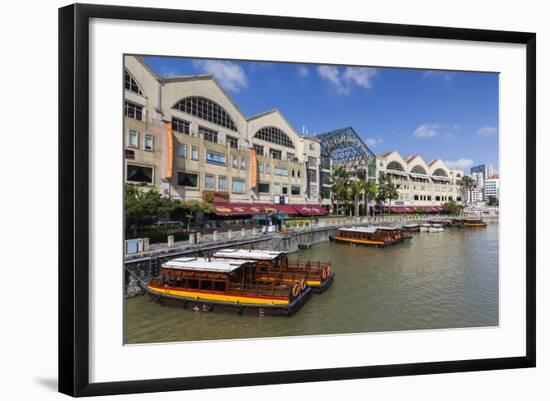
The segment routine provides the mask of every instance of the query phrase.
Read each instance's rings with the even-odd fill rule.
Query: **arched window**
[[[447,173],[441,168],[439,168],[434,171],[433,176],[446,177],[448,177]]]
[[[132,92],[139,94],[139,95],[143,96],[143,93],[135,80],[130,74],[127,70],[125,70],[124,79],[124,81],[125,89]]]
[[[387,169],[390,170],[392,170],[404,172],[404,168],[403,167],[399,162],[393,161],[387,165]]]
[[[264,127],[257,131],[254,137],[268,142],[280,145],[291,148],[294,148],[294,145],[288,135],[281,130],[272,126]]]
[[[427,175],[426,171],[423,167],[419,165],[415,165],[411,170],[411,173],[426,175]]]
[[[199,118],[234,131],[237,131],[236,125],[226,110],[216,103],[208,99],[201,97],[188,97],[181,100],[172,107],[186,113],[195,116]]]

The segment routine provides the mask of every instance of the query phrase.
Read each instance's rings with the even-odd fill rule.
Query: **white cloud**
[[[478,129],[477,134],[485,137],[495,135],[498,131],[497,127],[487,126]]]
[[[304,78],[308,76],[310,72],[308,68],[306,66],[300,65],[298,66],[297,67],[297,72],[298,76]]]
[[[241,66],[228,61],[206,60],[196,60],[192,62],[196,68],[200,69],[206,73],[213,75],[225,89],[229,91],[238,92],[249,84],[245,73]]]
[[[462,170],[463,172],[467,170],[473,166],[474,164],[473,160],[465,158],[461,158],[453,161],[449,160],[445,161],[445,163],[449,168]]]
[[[367,89],[372,87],[372,80],[376,73],[376,69],[365,67],[345,67],[342,72],[338,67],[322,65],[317,67],[317,71],[320,77],[328,81],[338,94],[348,95],[354,85]]]
[[[425,123],[418,126],[413,132],[413,136],[417,138],[428,139],[438,137],[442,137],[446,139],[454,139],[456,136],[456,131],[459,127],[459,125],[455,124],[429,123]]]
[[[376,70],[371,68],[361,67],[347,67],[343,74],[344,80],[352,82],[359,86],[367,89],[372,87],[372,79],[376,74]]]
[[[423,78],[438,77],[442,78],[446,81],[451,81],[455,78],[456,73],[448,71],[447,71],[428,70],[423,72],[422,76]]]
[[[440,135],[441,131],[441,129],[446,128],[444,125],[437,123],[433,124],[422,124],[415,129],[412,135],[418,138],[433,138]]]
[[[373,148],[377,146],[384,141],[383,140],[382,138],[367,138],[365,139],[365,143],[369,148]]]

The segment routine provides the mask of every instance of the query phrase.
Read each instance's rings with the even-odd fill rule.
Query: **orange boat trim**
[[[289,304],[288,298],[268,297],[254,296],[230,294],[229,293],[189,289],[169,287],[160,287],[149,284],[148,288],[154,292],[161,294],[171,295],[193,299],[198,299],[208,301],[213,301],[237,303],[262,304],[270,304],[285,305]]]
[[[337,240],[348,242],[361,243],[379,245],[384,245],[385,243],[386,242],[380,241],[376,241],[359,239],[349,238],[337,236],[334,238]]]

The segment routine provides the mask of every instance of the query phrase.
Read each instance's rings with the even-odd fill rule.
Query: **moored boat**
[[[452,227],[471,228],[482,228],[487,226],[487,223],[481,219],[470,218],[467,218],[463,219],[452,219],[450,224]]]
[[[424,223],[420,225],[420,232],[429,232],[429,230],[431,226],[431,224],[425,223]]]
[[[324,292],[334,279],[335,273],[332,271],[330,263],[325,263],[318,261],[289,261],[288,256],[285,252],[266,250],[223,249],[214,253],[215,258],[246,260],[251,260],[256,262],[256,273],[257,277],[269,282],[276,281],[291,283],[299,283],[305,280],[306,285],[311,288],[316,292]]]
[[[439,233],[444,231],[444,230],[441,224],[431,224],[428,231],[430,233]]]
[[[251,314],[260,316],[271,315],[292,315],[304,304],[311,294],[311,289],[306,287],[305,282],[286,282],[265,280],[258,276],[256,262],[251,260],[241,259],[227,259],[184,257],[171,260],[162,265],[161,274],[153,279],[147,284],[145,289],[147,293],[164,305],[175,306],[198,311],[228,311],[240,314]]]
[[[487,223],[481,219],[466,219],[463,224],[465,226],[463,227],[472,228],[482,228],[487,226]]]
[[[411,241],[412,236],[405,234],[399,227],[371,226],[364,227],[358,226],[339,228],[337,235],[333,237],[334,241],[339,242],[378,247],[385,247]]]
[[[420,230],[420,225],[411,223],[412,224],[404,224],[401,228],[402,231],[411,232],[419,232]]]

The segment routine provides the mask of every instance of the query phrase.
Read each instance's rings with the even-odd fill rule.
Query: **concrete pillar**
[[[202,236],[200,232],[197,232],[196,235],[196,242],[197,244],[201,242],[201,238]]]
[[[175,242],[174,241],[174,236],[172,235],[168,235],[167,239],[168,239],[167,243],[169,248],[174,247]]]
[[[212,234],[212,241],[217,241],[218,239],[218,232],[216,231],[215,230]]]
[[[143,241],[143,250],[144,252],[148,252],[150,248],[150,239],[148,238],[144,238]]]
[[[142,253],[143,251],[143,239],[137,239],[137,251],[138,253]]]
[[[229,241],[232,237],[232,230],[228,230],[227,233],[227,238]]]
[[[241,238],[245,238],[246,236],[246,230],[247,229],[243,228],[241,230]]]
[[[189,244],[193,245],[194,243],[195,245],[195,235],[194,233],[190,233],[189,236]]]

